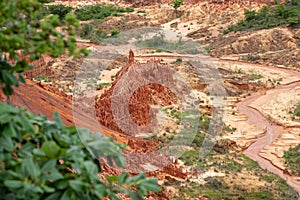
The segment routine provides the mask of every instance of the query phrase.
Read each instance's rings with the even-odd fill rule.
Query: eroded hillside
[[[124,153],[128,161],[127,170],[159,169],[148,173],[148,176],[157,177],[164,191],[159,194],[149,194],[148,199],[298,199],[297,191],[300,191],[299,177],[288,170],[284,157],[284,152],[300,143],[299,121],[292,114],[296,105],[299,101],[300,74],[296,71],[300,68],[300,30],[296,27],[277,27],[268,29],[240,31],[224,34],[224,30],[244,18],[244,9],[259,10],[262,6],[267,5],[265,1],[226,1],[220,2],[204,1],[187,1],[175,11],[167,2],[152,1],[139,3],[128,1],[112,2],[114,1],[100,2],[127,7],[134,6],[133,12],[125,12],[117,16],[111,15],[102,19],[81,21],[81,28],[78,32],[79,46],[84,46],[95,52],[103,40],[132,29],[152,26],[178,32],[179,36],[191,38],[212,57],[212,62],[220,74],[226,93],[225,113],[222,121],[223,127],[216,140],[216,144],[210,153],[204,158],[199,157],[200,148],[209,131],[210,123],[215,120],[211,115],[214,109],[213,100],[206,82],[194,72],[191,64],[185,58],[167,49],[144,47],[145,51],[133,51],[129,57],[129,48],[124,55],[117,58],[95,81],[95,95],[81,97],[85,107],[72,106],[72,99],[76,85],[76,75],[80,70],[85,57],[76,58],[63,56],[56,59],[44,57],[38,63],[34,63],[34,69],[26,74],[28,80],[26,85],[16,89],[16,94],[9,101],[18,106],[24,106],[36,113],[43,113],[51,118],[53,111],[58,111],[67,125],[75,124],[89,128],[93,131],[101,131],[108,136],[113,136],[116,140],[130,146]],[[199,101],[199,127],[191,144],[179,159],[155,154],[142,155],[133,159],[132,153],[154,152],[172,141],[179,129],[178,122],[184,114],[178,107],[176,98],[169,90],[157,85],[150,85],[140,88],[130,98],[129,115],[135,123],[142,127],[151,122],[151,106],[158,105],[162,106],[164,115],[168,120],[157,135],[151,136],[140,134],[137,138],[125,133],[113,119],[111,107],[111,96],[122,75],[127,73],[130,67],[139,67],[140,63],[147,63],[147,61],[173,69],[187,79]],[[50,4],[63,4],[78,8],[88,5],[95,5],[98,1],[56,1]],[[105,173],[121,174],[121,170],[104,165]],[[154,76],[158,78],[169,73],[159,73]],[[95,114],[89,111],[89,107],[95,107]],[[74,110],[80,118],[73,119]],[[95,122],[100,123],[99,127],[95,127]],[[3,96],[1,101],[8,101]],[[89,74],[97,73],[90,70]]]

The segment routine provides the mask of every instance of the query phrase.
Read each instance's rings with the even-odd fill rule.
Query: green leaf
[[[121,154],[113,158],[115,162],[118,167],[124,167],[126,165],[126,161],[124,156]]]
[[[110,194],[109,192],[109,196],[111,200],[120,200],[120,199],[115,193],[111,192]]]
[[[24,144],[18,152],[17,152],[19,156],[25,158],[23,157],[29,158],[27,157],[32,157],[32,152],[35,146],[35,145],[29,142],[25,144]]]
[[[11,137],[16,137],[17,135],[16,131],[13,125],[13,122],[11,121],[10,120],[9,124],[7,124],[4,128],[4,133]]]
[[[0,124],[5,124],[11,121],[13,117],[13,115],[12,114],[7,112],[3,112],[3,114],[1,111],[0,116]]]
[[[65,128],[70,131],[72,133],[77,133],[77,128],[74,126],[70,126]]]
[[[91,174],[95,175],[99,172],[99,168],[96,164],[91,161],[86,161],[85,160],[84,165],[88,173],[89,172]]]
[[[33,154],[37,156],[43,157],[46,156],[46,155],[43,150],[39,149],[40,148],[36,148],[33,150]]]
[[[126,181],[126,183],[134,183],[140,180],[145,179],[145,175],[143,172],[135,176],[131,177],[129,177]]]
[[[124,183],[125,183],[125,182],[128,177],[128,173],[127,172],[123,172],[119,178],[118,182],[120,185]]]
[[[19,74],[19,80],[20,82],[25,84],[26,82],[22,74]]]
[[[56,181],[64,178],[61,173],[59,173],[56,169],[53,169],[52,173],[51,171],[51,174],[46,175],[41,178],[43,178],[47,180]],[[57,189],[59,187],[64,187],[64,185],[60,185],[59,183],[57,184],[56,185]]]
[[[15,189],[22,187],[22,182],[21,181],[11,180],[5,180],[4,183],[4,185],[10,188]]]
[[[1,73],[2,71],[2,77],[5,83],[9,85],[16,85],[16,86],[18,85],[18,81],[17,78],[10,73],[6,70],[2,70]]]
[[[107,195],[106,190],[106,189],[105,185],[101,184],[98,184],[94,186],[95,190],[95,193],[97,197],[101,199]]]
[[[41,148],[46,155],[47,156],[50,158],[57,158],[57,155],[58,157],[60,151],[60,147],[53,141],[45,141],[47,142],[43,143]]]
[[[75,191],[82,192],[83,189],[85,185],[83,181],[78,179],[76,180],[70,180],[69,183],[70,187],[75,190]]]
[[[18,115],[15,119],[21,124],[24,130],[32,134],[35,133],[35,130],[33,125],[28,119],[25,115],[26,114],[21,113],[23,114]]]
[[[56,160],[50,160],[46,162],[41,169],[42,172],[45,173],[53,171],[54,167],[55,169],[56,164]]]
[[[61,198],[62,192],[63,191],[58,191],[54,193],[47,197],[45,200],[56,200],[61,199],[60,196]]]
[[[71,200],[75,198],[72,198],[74,195],[73,191],[71,189],[67,189],[63,194],[61,197],[61,200],[69,200],[70,199]]]
[[[64,124],[63,124],[61,119],[58,113],[59,112],[55,112],[53,115],[53,119],[58,127],[59,129],[60,127],[60,129],[64,127]]]
[[[106,181],[107,180],[110,182],[117,182],[119,178],[118,176],[112,175],[114,176],[110,176],[106,177]]]
[[[134,200],[143,200],[143,197],[137,193],[132,191],[133,190],[128,190],[128,194],[129,194],[131,199]]]
[[[40,188],[42,187],[36,186],[32,188],[32,191],[35,193],[43,193],[43,190]]]
[[[50,193],[51,193],[55,192],[55,188],[50,187],[46,186],[43,187],[45,188],[43,188],[45,192]]]
[[[2,135],[1,139],[0,137],[0,146],[9,152],[12,152],[14,149],[14,145],[12,140],[9,136],[5,135]]]
[[[157,180],[154,178],[149,178],[151,179],[146,179],[141,182],[141,184],[146,190],[154,192],[158,192],[162,190],[161,189],[158,185]]]
[[[39,177],[40,176],[40,172],[41,172],[38,165],[35,163],[34,163],[32,158],[28,158],[27,160],[23,161],[22,165],[23,165],[25,169],[32,179],[35,179]]]
[[[62,179],[62,180],[55,181],[55,183],[54,184],[57,189],[62,190],[66,188],[69,184],[69,183],[66,179]]]
[[[26,178],[25,177],[23,173],[15,172],[11,170],[8,172],[13,178],[22,179]]]

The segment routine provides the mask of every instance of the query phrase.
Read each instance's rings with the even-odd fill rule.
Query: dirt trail
[[[283,173],[283,170],[279,168],[274,165],[268,160],[260,156],[259,152],[266,146],[273,143],[276,139],[286,128],[269,122],[267,118],[260,113],[260,111],[253,108],[248,105],[264,95],[266,91],[262,92],[258,92],[253,94],[247,98],[238,103],[237,106],[238,111],[248,117],[248,121],[247,122],[258,127],[263,129],[266,128],[266,134],[251,145],[248,149],[244,151],[244,154],[257,162],[261,167],[270,171],[278,175],[287,181],[288,184],[300,193],[300,182],[293,177]],[[237,64],[249,66],[264,69],[271,69],[275,72],[284,72],[292,76],[297,78],[297,80],[291,80],[286,83],[269,90],[275,90],[279,92],[283,89],[293,89],[300,86],[300,73],[294,70],[288,69],[288,68],[269,66],[258,64],[253,64],[241,61],[237,61],[229,59],[220,59],[214,58],[213,61],[216,62],[224,62],[232,64]],[[148,55],[136,56],[139,57],[145,57],[149,58],[151,57],[155,58],[168,59],[173,59],[180,56],[168,55],[161,54],[159,55]],[[186,57],[189,58],[189,54],[182,57]]]
[[[249,106],[250,102],[251,103],[265,94],[261,94],[258,92],[245,99],[238,103],[237,108],[240,113],[245,114],[248,118],[248,123],[252,124],[259,127],[266,127],[266,134],[255,142],[246,150],[244,152],[245,155],[258,162],[261,167],[270,171],[278,175],[287,181],[287,183],[300,193],[300,182],[293,177],[283,173],[283,170],[279,168],[274,165],[268,160],[260,156],[259,152],[266,146],[273,143],[278,136],[285,130],[285,127],[277,125],[278,124],[273,124],[266,119],[259,111]],[[300,85],[300,74],[294,71],[289,70],[285,69],[279,69],[282,70],[286,70],[286,72],[291,73],[295,76],[299,77],[299,81],[279,86],[271,90],[281,91],[279,90],[284,89],[292,89]]]

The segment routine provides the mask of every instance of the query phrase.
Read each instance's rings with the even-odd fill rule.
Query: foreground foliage
[[[79,129],[81,140],[78,135],[75,127],[66,127],[61,121],[58,114],[54,114],[54,122],[48,120],[43,116],[37,116],[6,104],[0,103],[0,132],[1,136],[0,141],[0,199],[83,199],[99,199],[108,196],[112,199],[121,199],[116,195],[119,193],[129,194],[132,199],[140,199],[150,191],[158,192],[160,189],[157,185],[157,180],[153,178],[147,179],[143,173],[136,176],[130,177],[125,172],[120,176],[109,176],[105,178],[107,182],[103,182],[97,175],[100,171],[99,162],[90,152],[94,152],[97,157],[105,157],[112,161],[119,167],[124,166],[125,161],[120,150],[124,145],[112,142],[110,138],[104,137],[100,134],[92,134],[86,129]]]
[[[82,53],[87,54],[87,51],[83,49],[79,50],[76,49],[76,41],[74,37],[75,29],[80,25],[73,14],[69,13],[65,15],[64,19],[60,19],[59,15],[52,15],[40,21],[40,14],[43,10],[42,4],[36,0],[27,1],[19,0],[4,0],[0,2],[0,41],[0,83],[2,91],[7,95],[11,95],[13,92],[13,86],[18,86],[20,82],[25,82],[25,81],[21,73],[32,68],[28,63],[29,60],[32,61],[39,59],[42,54],[48,53],[50,56],[55,57],[65,53],[66,48],[70,54],[78,55]],[[56,31],[58,26],[62,28],[62,32]]]

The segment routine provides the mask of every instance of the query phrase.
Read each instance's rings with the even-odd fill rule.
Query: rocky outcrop
[[[95,104],[96,112],[99,122],[110,129],[128,134],[137,133],[139,127],[147,127],[151,122],[155,124],[154,117],[155,114],[151,108],[151,105],[159,105],[163,106],[170,105],[177,102],[175,94],[169,89],[155,82],[159,80],[173,81],[172,72],[158,61],[154,60],[150,60],[145,65],[134,61],[134,55],[132,51],[130,51],[129,60],[128,64],[125,66],[117,73],[116,78],[109,89],[104,92],[100,97],[96,97]],[[151,127],[146,129],[147,131],[151,131]]]

